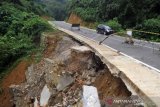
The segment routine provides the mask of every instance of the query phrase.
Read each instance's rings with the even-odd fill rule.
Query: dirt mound
[[[82,19],[78,16],[75,14],[71,13],[71,14],[68,20],[68,23],[82,23]]]
[[[80,23],[82,25],[80,26],[85,26],[91,28],[95,28],[96,26],[95,22],[88,22],[84,21],[77,15],[73,13],[72,12],[68,20],[67,21],[67,22],[72,24],[75,23]]]
[[[34,59],[33,57],[32,62],[31,60],[23,60],[12,70],[10,72],[2,81],[2,86],[1,84],[3,92],[2,93],[0,96],[0,107],[12,107],[13,104],[12,99],[13,99],[11,94],[10,91],[9,86],[13,85],[11,84],[18,85],[24,82],[25,82],[26,78],[26,77],[25,73],[28,67],[34,62],[36,62],[33,59]],[[48,33],[47,36],[48,37],[44,40],[46,47],[45,51],[44,49],[43,57],[51,57],[55,48],[57,42],[60,38],[60,36],[64,35],[64,33],[57,31],[53,33]],[[42,60],[39,64],[39,67],[43,65],[43,61]],[[52,35],[59,35],[59,37],[56,37]],[[33,56],[34,57],[34,54]]]

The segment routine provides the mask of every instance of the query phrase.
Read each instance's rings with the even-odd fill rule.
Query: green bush
[[[38,35],[42,33],[44,31],[50,28],[50,27],[47,22],[43,20],[36,16],[32,18],[30,18],[28,19],[23,22],[23,28],[20,30],[26,34],[28,34],[30,36]]]
[[[114,20],[110,20],[104,24],[106,24],[106,25],[111,27],[114,31],[118,32],[122,30],[122,28],[121,23],[120,25],[117,19],[117,18],[112,19]]]
[[[20,34],[16,37],[8,36],[4,36],[0,37],[0,70],[6,69],[4,68],[9,65],[9,63],[15,60],[25,54],[32,48],[33,48],[33,44],[31,38],[30,38],[23,34]]]
[[[35,38],[40,37],[41,32],[43,32],[51,28],[48,23],[43,20],[38,16],[33,13],[29,13],[25,11],[23,11],[17,8],[12,4],[8,3],[3,3],[3,4],[0,8],[0,49],[0,71],[4,70],[6,68],[13,62],[23,55],[24,55],[31,51],[32,48],[36,47],[35,43],[34,42]]]
[[[135,28],[135,29],[144,31],[149,32],[160,33],[160,19],[158,18],[153,18],[151,19],[145,20],[141,25],[137,25]],[[138,32],[134,32],[134,37],[139,38],[145,39],[148,40],[156,41],[160,41],[160,36],[159,38],[160,35],[151,34],[147,33]]]

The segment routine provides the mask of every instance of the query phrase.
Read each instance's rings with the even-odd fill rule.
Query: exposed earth
[[[0,97],[0,107],[37,107],[41,106],[46,107],[65,107],[69,106],[74,107],[82,107],[83,103],[82,99],[83,95],[83,85],[89,86],[93,86],[97,88],[100,101],[101,105],[107,106],[106,98],[107,96],[114,97],[128,97],[132,95],[132,94],[127,88],[121,79],[112,75],[109,70],[107,66],[103,64],[99,57],[95,55],[95,54],[90,48],[79,42],[73,39],[68,35],[62,32],[56,31],[57,32],[45,34],[44,44],[46,45],[46,49],[44,50],[42,59],[37,63],[34,61],[28,62],[30,61],[22,61],[13,69],[11,73],[6,76],[2,83],[2,87],[4,91]]]
[[[16,66],[17,67],[13,69],[10,74],[5,77],[2,83],[2,87],[3,91],[1,95],[0,96],[0,100],[1,104],[0,102],[0,107],[12,107],[12,101],[11,103],[12,97],[9,91],[9,87],[11,84],[15,84],[16,85],[21,83],[25,81],[25,72],[28,66],[29,66],[29,62],[27,61],[22,61]]]

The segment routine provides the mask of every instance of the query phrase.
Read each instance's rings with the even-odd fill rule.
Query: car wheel
[[[104,31],[103,34],[106,35],[108,33]]]

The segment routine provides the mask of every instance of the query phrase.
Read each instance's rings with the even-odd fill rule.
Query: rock
[[[35,98],[34,107],[39,107],[37,98]]]
[[[97,88],[96,88],[92,86],[88,86],[84,85],[83,88],[83,107],[100,107],[100,103],[98,95]]]
[[[15,97],[21,97],[23,95],[23,91],[20,87],[19,85],[12,85],[9,87],[12,94],[13,92],[14,96]]]
[[[55,59],[58,59],[60,61],[64,61],[68,60],[71,56],[71,50],[69,49],[65,51],[56,56],[57,58]]]
[[[45,61],[50,64],[54,64],[55,63],[54,60],[48,58],[44,58]]]
[[[94,83],[96,79],[96,77],[92,77],[91,79],[91,83]]]
[[[80,101],[78,102],[71,107],[83,107],[82,101]]]
[[[91,85],[91,81],[87,81],[86,80],[85,85]]]
[[[29,86],[30,85],[25,85],[25,89],[27,89]]]
[[[40,100],[40,106],[44,106],[48,104],[48,101],[51,95],[51,94],[47,86],[48,85],[45,85],[41,93]]]
[[[14,89],[19,87],[19,85],[15,85],[13,84],[9,86],[10,89]]]
[[[79,53],[86,53],[91,52],[91,49],[85,46],[73,46],[75,47],[71,47],[71,50],[76,52]]]
[[[87,79],[87,76],[86,71],[83,71],[82,75],[82,79]]]
[[[34,71],[34,65],[32,64],[29,68],[28,66],[28,70],[25,72],[27,83],[33,83],[35,81],[32,79],[32,75]]]
[[[74,82],[74,80],[70,75],[64,74],[64,75],[60,77],[57,87],[57,90],[60,91],[66,88],[66,87]]]
[[[106,107],[106,105],[104,101],[100,101],[101,105],[101,107]]]
[[[94,77],[96,76],[96,72],[92,71],[90,71],[89,76]]]
[[[46,75],[45,73],[45,79],[46,83],[53,85],[57,85],[60,78],[60,76],[58,72],[57,72],[59,68],[53,67],[55,68],[50,68],[50,69],[45,71]],[[52,69],[52,71],[49,70]],[[47,67],[46,66],[46,68],[47,68]],[[49,67],[48,66],[48,68],[49,68]]]
[[[27,103],[28,104],[32,104],[28,106],[32,106],[33,102],[32,99],[33,99],[35,103],[35,107],[36,107],[38,102],[42,106],[45,104],[49,104],[46,106],[53,107],[75,107],[82,107],[82,92],[82,88],[83,84],[90,85],[94,82],[96,77],[99,72],[97,73],[94,72],[96,68],[96,64],[93,60],[93,55],[94,55],[91,49],[86,46],[78,46],[79,44],[74,41],[73,42],[70,38],[66,38],[65,40],[58,41],[53,52],[51,56],[47,56],[48,58],[45,57],[40,63],[37,63],[30,66],[26,72],[26,81],[24,85],[20,85],[20,87],[18,91],[16,87],[17,86],[13,86],[14,92],[12,92],[16,94],[14,99],[16,106],[17,107],[28,107]],[[90,88],[86,88],[85,86],[84,88],[83,97],[88,99],[84,100],[83,101],[88,101],[86,100],[92,101],[95,97],[96,101],[98,99],[96,89],[95,91],[94,87]],[[22,93],[20,92],[22,92],[24,96],[18,97],[16,96]],[[86,96],[87,94],[92,95],[87,97]],[[91,106],[83,106],[84,107],[93,107]],[[41,100],[37,99],[41,95],[40,99]],[[91,102],[87,102],[87,104],[90,103]],[[100,106],[96,106],[94,107],[98,107]]]

